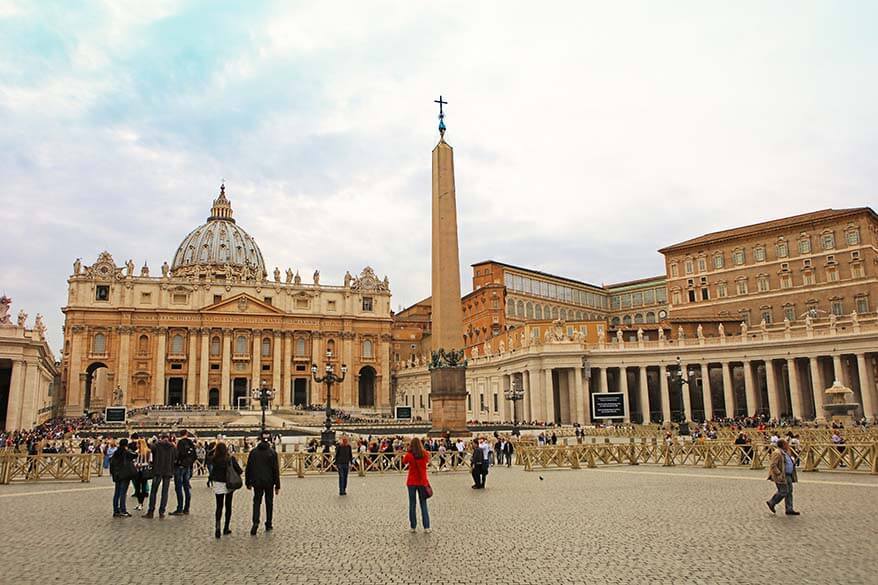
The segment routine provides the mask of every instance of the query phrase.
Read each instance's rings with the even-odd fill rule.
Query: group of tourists
[[[12,449],[18,451],[24,450],[31,451],[34,445],[43,445],[52,444],[63,439],[70,434],[82,430],[90,429],[94,425],[100,423],[100,418],[96,421],[91,417],[81,416],[83,417],[58,417],[50,419],[30,429],[25,429],[5,431],[0,431],[0,447]]]

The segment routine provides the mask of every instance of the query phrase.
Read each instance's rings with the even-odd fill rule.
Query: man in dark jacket
[[[159,510],[159,517],[164,519],[167,504],[170,481],[174,474],[174,470],[176,455],[175,447],[170,442],[167,432],[161,434],[159,440],[152,443],[150,447],[152,455],[153,479],[150,491],[149,508],[143,518],[153,518],[159,484],[161,484],[162,493]]]
[[[334,462],[339,476],[339,495],[345,496],[348,481],[348,477],[350,465],[353,459],[352,447],[349,443],[347,436],[341,436],[341,442],[335,447],[335,458]]]
[[[272,530],[273,504],[274,495],[279,493],[280,487],[280,477],[277,453],[272,448],[270,434],[265,433],[260,437],[260,441],[256,448],[250,451],[245,470],[245,484],[247,488],[254,490],[251,535],[256,535],[260,521],[260,512],[263,496],[265,500],[266,516],[265,528],[267,531]]]
[[[484,451],[479,447],[478,443],[474,441],[473,444],[473,451],[471,459],[471,474],[474,482],[473,489],[484,489],[483,476],[483,472],[486,462],[484,455]]]
[[[195,446],[192,440],[189,438],[187,430],[180,430],[179,437],[176,447],[176,454],[174,476],[174,483],[176,499],[176,509],[170,515],[184,515],[189,513],[191,498],[191,486],[190,482],[192,475],[192,469],[197,457]]]

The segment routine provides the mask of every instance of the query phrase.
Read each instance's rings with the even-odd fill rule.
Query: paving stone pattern
[[[431,500],[432,534],[408,532],[404,475],[351,477],[348,497],[338,497],[335,477],[286,478],[276,502],[275,531],[250,537],[250,492],[236,492],[232,536],[213,539],[213,495],[202,479],[195,479],[192,515],[183,517],[115,519],[111,517],[112,488],[106,477],[87,484],[62,483],[0,487],[0,523],[6,536],[0,551],[0,583],[52,583],[177,584],[301,583],[414,584],[720,583],[757,584],[878,583],[878,476],[848,474],[804,474],[795,494],[801,517],[772,516],[763,503],[773,491],[763,472],[641,466],[528,473],[516,468],[491,470],[486,491],[471,490],[468,475],[447,473],[432,476],[436,496]]]

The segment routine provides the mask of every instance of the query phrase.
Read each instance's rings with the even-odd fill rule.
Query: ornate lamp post
[[[680,386],[681,398],[684,391],[683,387],[684,383],[687,387],[685,391],[689,392],[690,378],[696,373],[691,370],[686,370],[686,376],[683,376],[683,370],[681,358],[678,356],[676,359],[677,371],[673,372],[669,370],[666,372],[669,382],[679,381]],[[688,427],[685,410],[685,401],[683,401],[683,412],[680,423],[680,434],[688,434]]]
[[[265,433],[265,422],[266,410],[270,401],[275,397],[275,390],[272,388],[268,388],[266,382],[262,380],[260,388],[251,389],[251,396],[252,400],[258,400],[260,404],[262,416],[261,417],[261,433]]]
[[[341,364],[341,375],[336,375],[332,361],[332,350],[327,350],[326,354],[325,373],[322,377],[318,375],[319,369],[316,363],[312,363],[311,370],[313,380],[317,383],[326,383],[325,425],[325,429],[321,434],[321,443],[325,446],[331,446],[335,441],[335,434],[332,427],[331,392],[332,384],[343,382],[347,371],[347,365]]]
[[[521,383],[517,375],[513,375],[511,379],[510,389],[505,391],[504,395],[506,399],[512,401],[513,405],[513,423],[512,436],[519,436],[520,432],[517,427],[517,418],[516,403],[524,398],[524,392],[521,387]]]

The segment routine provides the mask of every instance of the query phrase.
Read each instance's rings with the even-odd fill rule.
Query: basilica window
[[[362,352],[363,358],[373,358],[373,345],[372,341],[367,339],[363,341],[362,348]]]
[[[269,337],[265,337],[262,339],[261,350],[261,354],[263,357],[267,357],[271,355],[271,340]]]
[[[210,356],[219,356],[221,352],[221,341],[219,336],[215,336],[211,338],[210,351]]]
[[[106,336],[102,333],[95,333],[93,340],[93,353],[98,354],[104,354],[106,351]]]
[[[667,302],[667,292],[665,288],[659,288],[655,290],[656,296],[656,303],[663,303]]]
[[[305,348],[306,346],[304,338],[297,338],[295,342],[295,355],[300,356],[304,356],[306,353]]]
[[[515,312],[515,304],[514,300],[510,298],[507,301],[506,313],[508,317],[514,316]]]
[[[558,307],[553,307],[552,310],[552,319],[558,319],[559,317],[559,311]]]
[[[174,293],[172,296],[172,303],[177,304],[185,304],[188,299],[188,295],[185,293]]]
[[[245,336],[241,335],[236,338],[235,347],[235,353],[241,355],[247,354],[247,340]]]
[[[146,354],[148,351],[148,345],[149,343],[148,336],[144,335],[141,335],[138,340],[138,354]]]
[[[643,292],[643,302],[648,305],[655,303],[655,293],[654,289],[649,289]]]
[[[611,325],[615,326],[619,326],[621,322],[620,318],[617,316],[615,317],[613,317],[611,321]]]
[[[152,300],[152,293],[148,292],[142,292],[141,295],[141,304],[150,304]]]
[[[95,299],[98,301],[109,301],[109,295],[110,289],[109,285],[96,285]]]
[[[179,334],[174,334],[171,339],[171,355],[182,355],[184,352],[184,343],[185,341],[183,335]]]
[[[373,297],[362,297],[362,310],[365,312],[373,312]]]
[[[328,355],[335,355],[335,340],[331,339],[327,341],[327,351]]]

